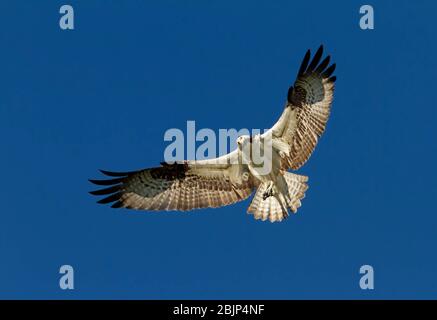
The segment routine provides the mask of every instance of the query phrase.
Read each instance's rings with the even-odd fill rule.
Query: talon
[[[270,188],[264,192],[263,195],[263,200],[265,200],[269,197],[274,195],[274,193],[273,188]]]
[[[263,200],[265,200],[269,197],[274,195],[273,184],[274,183],[270,182],[266,190],[263,194]]]

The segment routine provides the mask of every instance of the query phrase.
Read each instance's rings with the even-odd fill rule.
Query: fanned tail
[[[255,195],[248,209],[248,213],[254,215],[255,219],[264,221],[268,220],[271,222],[280,222],[288,217],[288,207],[294,214],[301,205],[301,199],[305,197],[305,192],[308,188],[307,182],[309,177],[286,172],[283,177],[282,183],[285,185],[283,189],[279,180],[278,185],[274,187],[274,195],[270,196],[265,199],[263,196],[268,187],[268,183],[263,183],[259,186]]]

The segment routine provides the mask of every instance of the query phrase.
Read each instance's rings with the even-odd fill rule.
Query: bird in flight
[[[261,135],[251,136],[243,135],[237,138],[237,149],[219,158],[203,160],[189,160],[171,163],[163,163],[158,167],[128,172],[113,172],[100,170],[108,179],[89,181],[104,188],[89,193],[98,196],[105,196],[97,203],[104,204],[111,204],[112,208],[123,208],[156,211],[165,211],[172,210],[185,211],[201,208],[214,208],[232,204],[245,199],[255,192],[247,211],[257,219],[274,222],[283,220],[288,217],[289,210],[296,213],[308,187],[308,177],[287,171],[297,170],[308,160],[325,129],[330,113],[336,77],[332,76],[336,65],[330,63],[330,56],[325,57],[322,61],[323,47],[321,45],[312,58],[309,49],[305,54],[293,86],[289,88],[285,107],[279,119],[271,129]],[[266,172],[251,160],[243,161],[243,151],[256,145],[262,145],[269,138],[271,142],[270,170]]]

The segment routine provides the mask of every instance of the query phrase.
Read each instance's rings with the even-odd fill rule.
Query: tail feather
[[[280,182],[275,188],[275,195],[269,197],[264,200],[263,195],[267,188],[267,183],[262,183],[259,187],[248,209],[248,214],[253,214],[255,218],[264,221],[268,220],[272,222],[281,221],[288,217],[288,208],[290,208],[294,214],[301,205],[301,199],[303,198],[308,187],[307,183],[308,177],[286,172],[283,177],[284,188],[282,188]]]
[[[264,200],[263,195],[268,185],[262,184],[258,189],[248,209],[248,213],[254,214],[255,219],[259,219],[263,221],[270,220],[271,222],[280,221],[284,220],[288,215],[287,210],[281,203],[279,199],[275,196],[270,196]]]
[[[288,189],[288,193],[287,202],[289,208],[296,214],[297,210],[301,205],[301,199],[304,199],[305,193],[308,188],[307,182],[309,177],[287,172],[283,175],[287,184]]]

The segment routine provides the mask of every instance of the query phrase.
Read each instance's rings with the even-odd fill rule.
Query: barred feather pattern
[[[254,215],[255,219],[264,221],[268,220],[271,222],[280,222],[288,217],[288,209],[290,209],[294,214],[301,205],[301,199],[305,197],[305,192],[308,188],[307,181],[308,181],[308,177],[287,172],[284,175],[286,186],[285,193],[280,190],[276,189],[276,194],[265,199],[263,196],[267,188],[267,184],[264,183],[259,186],[255,195],[248,209],[248,213]]]
[[[329,118],[333,95],[334,83],[326,79],[321,80],[313,75],[304,80],[298,80],[299,86],[305,87],[307,91],[311,93],[301,107],[296,108],[296,126],[291,145],[291,151],[290,155],[291,161],[291,168],[295,170],[299,169],[309,158],[317,145],[319,139],[325,130],[327,122]]]
[[[294,213],[296,213],[298,209],[301,205],[301,200],[305,197],[305,193],[308,188],[308,177],[306,176],[295,174],[287,171],[284,175],[285,180],[287,184],[288,190],[288,198],[287,202],[288,206],[292,211]]]
[[[264,200],[263,195],[267,188],[267,184],[263,182],[259,187],[247,211],[249,214],[253,214],[255,219],[264,221],[268,220],[271,222],[281,221],[287,217],[288,215],[287,211],[280,202],[280,200],[275,196],[271,196],[265,199]]]
[[[310,61],[311,56],[308,50],[301,64],[294,86],[290,87],[285,108],[280,118],[272,128],[273,136],[290,145],[290,154],[282,159],[282,168],[286,170],[289,169],[297,170],[308,160],[315,148],[321,135],[324,133],[328,119],[329,119],[335,85],[336,77],[332,75],[336,67],[335,63],[329,66],[330,56],[327,56],[324,60],[320,62],[323,52],[323,46],[321,46],[315,54],[311,62]]]
[[[112,208],[122,208],[158,211],[159,210],[174,210],[185,211],[200,208],[205,208],[210,207],[214,208],[235,203],[249,197],[252,192],[253,187],[251,181],[243,181],[239,185],[233,184],[223,169],[223,174],[205,175],[190,171],[189,167],[179,167],[176,171],[168,166],[163,167],[147,169],[136,172],[130,173],[117,179],[109,180],[91,180],[91,182],[100,185],[111,185],[111,181],[115,182],[111,187],[90,192],[94,195],[107,195],[107,197],[97,202],[104,204],[113,202]]]

